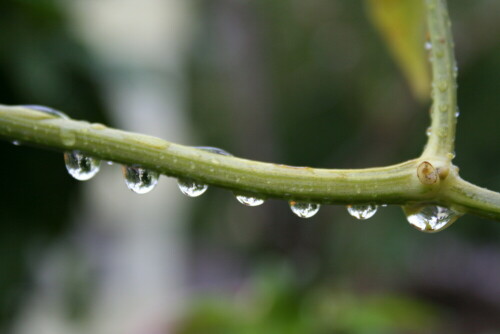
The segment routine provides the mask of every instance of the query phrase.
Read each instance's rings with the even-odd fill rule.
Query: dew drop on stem
[[[460,217],[462,213],[452,209],[435,205],[430,205],[426,206],[405,206],[403,209],[411,226],[421,231],[431,233],[440,231],[448,227]]]
[[[62,112],[49,107],[38,105],[22,105],[22,107],[23,107],[39,111],[56,116],[63,119],[69,119],[69,118],[66,114]]]
[[[320,208],[320,204],[315,203],[303,202],[296,201],[292,200],[293,201],[289,201],[289,204],[291,209],[294,214],[301,218],[309,218],[313,216],[318,212]]]
[[[192,197],[196,197],[200,196],[204,193],[205,193],[208,188],[208,185],[189,179],[178,179],[178,186],[182,193],[187,196]]]
[[[64,152],[64,159],[66,167],[70,175],[76,179],[81,181],[85,181],[90,179],[98,173],[100,169],[100,159],[95,158],[76,150],[72,151]]]
[[[127,187],[134,192],[138,194],[144,194],[149,192],[154,189],[158,182],[159,177],[159,173],[155,171],[136,166],[122,166],[122,170]]]
[[[349,214],[359,220],[365,220],[370,218],[374,216],[378,209],[378,205],[368,204],[362,204],[358,205],[351,205],[347,206],[347,210]]]
[[[241,204],[252,207],[258,206],[263,204],[266,201],[263,199],[258,197],[243,195],[238,195],[237,193],[236,198]]]
[[[233,156],[233,155],[222,149],[216,147],[204,146],[196,146],[194,148],[217,154],[228,156]]]

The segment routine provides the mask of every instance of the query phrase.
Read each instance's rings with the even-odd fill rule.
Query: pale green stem
[[[193,179],[200,182],[229,189],[235,192],[288,200],[292,199],[331,204],[359,204],[363,203],[386,204],[440,204],[500,221],[500,194],[470,184],[460,178],[455,167],[451,165],[454,143],[456,119],[456,102],[455,65],[449,21],[444,0],[427,0],[427,9],[430,37],[433,44],[432,59],[434,104],[431,112],[432,122],[431,126],[432,132],[425,150],[420,158],[392,166],[356,170],[318,169],[307,167],[295,167],[254,161],[211,153],[203,150],[171,143],[154,137],[108,128],[103,125],[67,119],[23,107],[0,106],[0,136],[27,144],[39,145],[65,151],[79,150],[96,157],[129,165],[140,165],[172,177]]]
[[[454,156],[454,146],[456,123],[457,102],[456,95],[457,86],[456,81],[457,70],[454,52],[454,48],[450,21],[445,0],[426,0],[426,6],[429,35],[432,46],[430,53],[430,57],[432,70],[432,92],[433,104],[430,111],[431,117],[430,133],[426,147],[421,157],[441,157],[451,161]]]
[[[452,206],[460,211],[478,215],[489,219],[500,220],[500,193],[479,187],[468,182],[456,176],[447,183],[439,197],[445,206]]]
[[[266,163],[215,154],[194,148],[171,143],[154,137],[112,129],[99,124],[90,124],[86,122],[57,118],[51,115],[21,107],[0,106],[0,136],[26,143],[56,148],[64,151],[80,150],[102,159],[114,161],[124,164],[138,164],[170,176],[194,179],[209,184],[242,192],[248,192],[275,198],[306,200],[322,203],[339,203],[346,204],[367,202],[397,204],[431,198],[432,193],[436,191],[435,187],[420,184],[416,174],[417,162],[412,161],[388,167],[354,170],[341,170],[317,169],[306,167],[294,167],[270,163]]]

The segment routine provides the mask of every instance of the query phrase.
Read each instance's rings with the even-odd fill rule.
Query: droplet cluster
[[[423,232],[439,232],[450,225],[463,214],[450,208],[434,205],[424,206],[404,206],[403,209],[411,226]],[[72,150],[64,153],[64,161],[69,174],[76,179],[82,181],[88,180],[95,176],[100,170],[101,161],[90,154],[77,150]],[[138,194],[145,194],[154,189],[158,182],[160,174],[156,171],[137,165],[129,166],[123,165],[122,170],[125,182],[129,189]],[[177,183],[182,194],[191,197],[199,197],[207,191],[208,185],[195,179],[179,178]],[[310,218],[317,214],[320,208],[320,204],[308,201],[290,200],[289,205],[292,212],[300,218]],[[366,220],[374,216],[379,208],[376,204],[367,203],[347,205],[347,212],[353,217],[359,220]],[[236,193],[235,196],[237,201],[244,205],[252,207],[262,205],[266,199],[260,194]],[[25,107],[48,113],[63,118],[68,119],[66,115],[56,110],[47,107],[30,105]],[[231,156],[227,151],[213,147],[201,146],[195,148],[220,155]],[[76,139],[72,135],[70,144],[68,139],[66,146],[72,146]],[[20,145],[20,141],[14,141],[13,145]],[[113,165],[112,161],[107,161],[107,165]],[[433,48],[430,44],[427,49]],[[217,160],[212,160],[216,164]]]

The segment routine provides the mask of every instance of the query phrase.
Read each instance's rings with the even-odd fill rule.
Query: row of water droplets
[[[452,224],[461,214],[455,210],[435,205],[427,205],[418,207],[407,206],[403,208],[406,214],[408,222],[417,229],[426,232],[435,232],[440,231]],[[82,181],[88,180],[95,176],[100,170],[101,160],[77,150],[64,152],[64,161],[69,174],[76,179]],[[125,183],[129,189],[138,194],[145,194],[154,189],[158,182],[160,173],[135,165],[133,166],[122,166]],[[208,185],[192,179],[180,178],[178,182],[178,187],[183,194],[190,197],[199,197],[207,191]],[[317,214],[320,208],[318,203],[290,200],[289,204],[292,212],[300,218],[310,218]],[[374,216],[378,210],[378,206],[374,204],[347,205],[347,211],[350,215],[359,220],[366,220]],[[265,198],[247,194],[235,194],[236,199],[242,204],[252,207],[261,205],[265,202]],[[66,119],[70,118],[61,112],[42,106],[31,105],[26,107],[51,114]],[[217,154],[233,156],[220,148],[201,146],[195,148]],[[17,141],[13,143],[19,145]]]

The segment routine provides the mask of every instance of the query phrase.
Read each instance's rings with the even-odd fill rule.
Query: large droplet
[[[205,193],[208,188],[208,185],[189,179],[180,179],[179,178],[178,183],[179,188],[184,195],[191,197],[197,197]]]
[[[236,195],[236,199],[242,204],[248,206],[255,207],[253,206],[258,206],[264,203],[265,201],[264,199],[257,197],[242,195]]]
[[[289,204],[291,209],[294,214],[301,218],[309,218],[313,216],[319,211],[320,207],[320,205],[316,203],[302,202],[295,201],[291,200],[293,201],[289,201]]]
[[[159,177],[159,173],[151,170],[140,167],[134,166],[122,166],[122,170],[125,180],[127,187],[134,192],[138,194],[144,194],[149,192],[157,185]]]
[[[376,214],[378,207],[377,205],[369,204],[363,204],[361,205],[351,205],[347,206],[347,210],[349,214],[357,219],[361,220],[365,220],[370,218]]]
[[[79,151],[75,150],[74,151],[64,152],[64,158],[66,167],[70,175],[76,179],[81,181],[85,181],[90,179],[98,173],[100,169],[100,160],[93,157],[87,155]]]
[[[454,222],[462,215],[461,213],[449,208],[433,205],[427,206],[407,206],[403,207],[409,223],[418,230],[425,232],[437,232],[442,230],[449,226]]]

